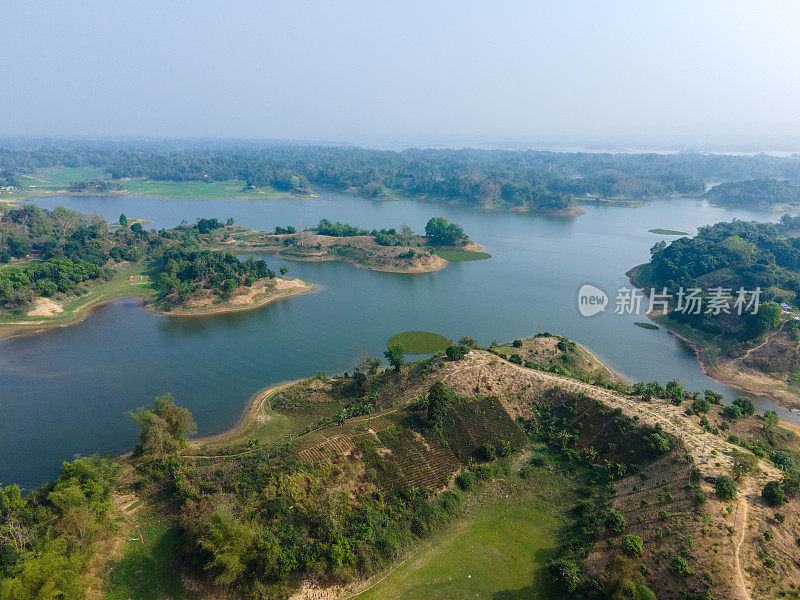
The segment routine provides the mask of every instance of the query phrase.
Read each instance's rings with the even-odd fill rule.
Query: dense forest
[[[633,279],[649,293],[660,294],[664,287],[670,295],[668,321],[689,326],[713,343],[717,349],[730,358],[747,356],[747,364],[767,373],[790,375],[800,367],[799,329],[800,321],[782,319],[781,303],[797,303],[800,296],[800,239],[795,234],[800,226],[800,218],[784,215],[779,223],[756,223],[737,220],[701,227],[695,237],[678,239],[668,245],[662,242],[653,246],[651,262],[632,271]],[[748,353],[764,340],[764,335],[776,330],[782,332],[758,353]],[[760,289],[758,304],[753,304],[752,290]],[[698,303],[689,297],[694,293]]]
[[[734,182],[730,182],[717,185],[708,190],[704,195],[716,204],[724,206],[758,208],[770,208],[776,206],[800,205],[800,187],[786,180],[780,180],[769,178],[756,179]]]
[[[785,215],[778,224],[750,222],[737,220],[700,227],[696,236],[677,239],[668,245],[658,244],[652,250],[652,273],[655,284],[677,292],[678,287],[707,287],[707,283],[722,284],[726,287],[743,286],[750,290],[758,286],[764,289],[776,287],[792,292],[792,300],[800,290],[800,238],[788,234],[797,230],[800,225],[800,219]],[[713,275],[719,276],[711,282]]]
[[[313,186],[326,186],[374,197],[405,193],[437,200],[453,200],[476,205],[564,212],[582,197],[637,198],[676,194],[701,194],[705,189],[705,180],[736,180],[770,177],[800,182],[800,161],[795,157],[706,155],[702,154],[607,154],[465,149],[410,149],[399,152],[350,147],[211,143],[91,143],[25,144],[17,142],[0,149],[0,179],[12,183],[36,168],[58,166],[93,166],[105,168],[114,179],[135,178],[170,181],[242,181],[245,188],[270,188],[298,193],[308,193]]]

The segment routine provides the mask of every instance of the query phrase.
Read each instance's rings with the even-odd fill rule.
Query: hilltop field
[[[239,425],[223,435],[182,443],[192,417],[165,397],[138,414],[143,443],[132,456],[118,461],[81,459],[55,485],[28,497],[54,513],[58,534],[31,556],[17,558],[12,574],[32,560],[45,561],[47,548],[77,534],[52,505],[70,482],[97,490],[76,496],[76,503],[108,501],[91,519],[93,534],[75,539],[76,550],[92,548],[90,560],[66,553],[96,598],[453,598],[475,594],[487,598],[754,598],[793,597],[800,574],[795,540],[800,536],[800,439],[781,427],[775,415],[755,416],[747,400],[738,400],[734,410],[720,405],[712,391],[691,394],[673,382],[632,385],[611,375],[589,353],[559,335],[545,334],[485,349],[469,348],[381,372],[368,356],[341,377],[318,376],[269,389],[257,397]],[[31,585],[13,576],[4,585]],[[158,418],[168,425],[156,434]]]

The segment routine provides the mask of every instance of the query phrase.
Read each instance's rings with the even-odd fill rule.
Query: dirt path
[[[735,578],[737,587],[739,588],[742,600],[752,600],[751,596],[748,589],[741,563],[741,549],[744,543],[746,536],[748,521],[748,503],[747,496],[752,490],[752,484],[749,484],[747,490],[742,491],[743,502],[739,503],[740,512],[737,516],[737,528],[741,533],[737,535],[738,538],[736,543],[734,555],[735,561]]]

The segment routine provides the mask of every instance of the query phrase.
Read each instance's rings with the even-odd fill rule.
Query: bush
[[[484,460],[489,461],[495,460],[496,456],[496,450],[493,444],[486,442],[480,446],[477,452],[479,457]]]
[[[520,340],[514,340],[512,345],[516,348],[519,348],[523,346],[523,342]]]
[[[775,507],[780,506],[786,502],[787,500],[786,494],[781,484],[777,481],[769,481],[764,487],[761,494],[762,496],[769,505]]]
[[[515,353],[510,356],[509,361],[513,363],[518,365],[522,365],[523,363],[523,359],[520,355]]]
[[[452,360],[459,360],[463,358],[469,352],[469,348],[467,346],[456,344],[448,347],[445,351],[447,357]]]
[[[581,571],[579,566],[575,561],[565,558],[561,558],[551,561],[548,567],[555,584],[561,589],[567,592],[574,592],[580,583],[581,576]]]
[[[474,488],[476,484],[476,478],[475,474],[470,471],[464,471],[456,477],[456,483],[463,491],[468,491]]]
[[[615,534],[621,534],[627,527],[627,521],[621,513],[615,509],[611,509],[606,517],[605,524],[608,530]]]
[[[723,475],[717,478],[715,486],[715,490],[718,497],[725,500],[732,500],[736,498],[738,494],[738,486],[731,476]]]
[[[680,575],[689,575],[693,573],[687,562],[684,558],[680,556],[675,556],[672,560],[669,566],[670,570]]]
[[[626,555],[639,557],[643,555],[643,543],[641,538],[635,535],[626,535],[622,537],[621,548]]]

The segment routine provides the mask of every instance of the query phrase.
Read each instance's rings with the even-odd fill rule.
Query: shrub
[[[717,496],[725,500],[732,500],[736,498],[738,494],[738,487],[735,481],[730,476],[722,475],[716,479],[715,489]]]
[[[467,346],[456,344],[448,347],[445,351],[447,357],[452,360],[459,360],[463,358],[469,352],[469,348]]]
[[[770,481],[763,487],[761,495],[769,505],[775,507],[780,506],[786,502],[787,500],[786,494],[780,482],[776,481]]]
[[[754,414],[756,409],[754,402],[750,398],[744,397],[738,397],[733,401],[732,405],[739,407],[743,416],[749,416]]]
[[[516,348],[519,348],[523,346],[523,342],[521,340],[517,339],[518,340],[514,340],[512,345]]]
[[[770,541],[774,539],[774,533],[770,530],[765,530],[763,533],[764,538],[766,541]]]
[[[580,567],[575,561],[565,558],[561,558],[551,561],[548,568],[555,583],[559,588],[567,592],[574,592],[580,583],[581,575]]]
[[[495,460],[496,456],[496,450],[493,444],[486,442],[479,447],[478,452],[478,456],[482,459],[488,461]]]
[[[671,446],[669,440],[669,439],[657,433],[654,433],[649,436],[648,440],[650,449],[657,454],[663,454],[669,451]]]
[[[522,365],[523,363],[523,359],[520,355],[515,353],[516,354],[512,354],[509,358],[509,361],[513,363],[518,365]]]
[[[618,534],[622,533],[627,527],[627,521],[621,513],[615,509],[611,509],[608,513],[605,522],[607,529],[613,533]]]
[[[474,488],[476,484],[476,478],[475,474],[470,471],[464,471],[456,477],[456,483],[463,491],[468,491]]]
[[[692,574],[692,571],[684,557],[679,556],[675,556],[672,560],[669,566],[670,570],[680,575],[688,575]]]
[[[641,538],[635,535],[626,535],[622,537],[621,548],[624,553],[629,556],[634,556],[638,557],[643,555],[643,543]]]

